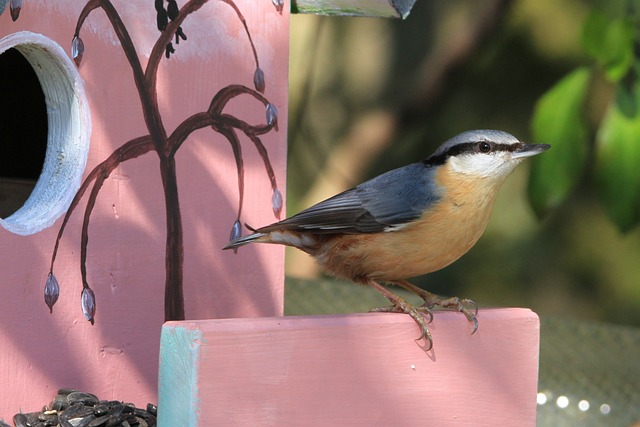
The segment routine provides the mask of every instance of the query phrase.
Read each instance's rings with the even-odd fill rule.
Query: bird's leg
[[[388,312],[405,313],[411,316],[418,325],[421,330],[421,334],[417,340],[425,339],[429,344],[426,351],[428,351],[432,348],[433,344],[432,336],[427,326],[426,322],[419,309],[415,307],[399,296],[395,295],[382,285],[377,282],[369,279],[366,283],[372,287],[389,300],[393,305],[389,307],[374,308],[369,311],[374,312]]]
[[[477,304],[472,300],[468,299],[460,299],[456,297],[446,298],[441,297],[416,286],[405,280],[393,281],[393,283],[415,294],[424,300],[424,304],[417,309],[424,309],[428,312],[436,306],[446,309],[462,312],[468,320],[474,324],[474,328],[471,334],[475,333],[478,328],[478,319],[477,321],[478,308]]]

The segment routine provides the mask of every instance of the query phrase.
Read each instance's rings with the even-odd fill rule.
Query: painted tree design
[[[275,216],[279,218],[282,205],[282,198],[267,151],[260,137],[272,130],[277,130],[278,109],[263,95],[265,88],[265,79],[248,26],[239,8],[233,0],[218,0],[230,6],[244,27],[255,60],[254,89],[238,84],[229,85],[219,90],[213,97],[207,110],[188,117],[171,132],[166,131],[158,106],[157,73],[163,55],[168,59],[175,50],[173,43],[174,36],[176,45],[188,38],[181,27],[187,17],[201,8],[208,0],[188,0],[181,9],[174,0],[159,0],[155,0],[157,25],[160,35],[153,46],[146,68],[142,68],[136,49],[116,9],[110,0],[89,0],[83,9],[78,19],[71,47],[72,57],[79,67],[84,53],[84,45],[79,35],[84,23],[93,10],[100,9],[105,13],[119,40],[123,51],[131,67],[135,84],[139,97],[148,134],[134,138],[124,143],[91,171],[80,186],[65,215],[56,239],[44,292],[46,302],[51,312],[59,294],[59,285],[53,271],[60,241],[70,218],[87,192],[81,235],[80,268],[82,280],[81,304],[85,318],[93,324],[96,304],[95,295],[87,280],[87,250],[89,239],[89,226],[91,215],[101,188],[105,181],[120,164],[151,152],[156,153],[160,161],[160,174],[164,192],[166,215],[166,237],[165,320],[180,320],[185,319],[183,289],[183,233],[178,192],[175,155],[194,131],[207,127],[221,135],[230,143],[236,162],[239,194],[236,220],[231,228],[231,239],[241,235],[241,218],[244,190],[244,174],[242,150],[240,140],[241,133],[251,141],[262,158],[272,189],[272,206]],[[228,101],[241,96],[246,96],[265,105],[265,124],[251,124],[224,111]],[[272,0],[278,12],[282,12],[282,0]]]

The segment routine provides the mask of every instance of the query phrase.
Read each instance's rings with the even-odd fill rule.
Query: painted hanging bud
[[[23,0],[11,0],[10,7],[10,14],[14,22],[19,18],[20,12],[23,4]]]
[[[283,10],[284,4],[284,0],[272,0],[272,2],[276,9],[281,15]]]
[[[180,39],[185,40],[187,40],[187,36],[184,33],[181,26],[179,26],[176,31],[175,34],[175,38],[176,44],[179,44],[180,40]]]
[[[167,8],[167,12],[169,19],[173,20],[177,18],[179,13],[179,8],[177,4],[176,0],[169,0],[168,3]]]
[[[234,223],[232,227],[229,239],[229,241],[233,241],[241,237],[242,231],[242,227],[239,219],[234,222]],[[234,253],[237,253],[237,248],[233,248]]]
[[[282,195],[278,188],[274,188],[273,190],[272,199],[272,206],[274,214],[276,218],[280,219],[282,209],[283,205],[283,200]]]
[[[0,0],[0,16],[5,11],[6,7],[9,2],[9,0]]]
[[[166,10],[162,7],[163,8],[157,9],[157,27],[160,32],[161,30],[161,32],[165,30],[168,24],[168,15]]]
[[[154,1],[155,5],[155,9],[157,12],[163,9],[164,9],[164,0],[156,0]]]
[[[175,50],[172,43],[171,42],[167,44],[165,48],[165,55],[167,59],[170,58],[171,53],[175,53]]]
[[[278,129],[278,112],[276,107],[272,103],[268,103],[266,107],[266,120],[268,125],[272,127],[277,131]]]
[[[71,51],[71,55],[77,67],[79,67],[83,56],[84,50],[84,44],[80,37],[76,35],[72,40]]]
[[[81,296],[81,300],[82,310],[85,318],[90,321],[93,326],[94,322],[94,319],[96,308],[95,294],[90,287],[84,287]]]
[[[58,281],[51,271],[47,278],[44,290],[44,299],[46,304],[49,308],[51,314],[54,305],[58,299],[59,295],[59,290],[60,292]]]
[[[255,71],[253,80],[254,86],[257,91],[261,93],[264,93],[265,87],[265,79],[263,70],[259,67],[257,67]]]

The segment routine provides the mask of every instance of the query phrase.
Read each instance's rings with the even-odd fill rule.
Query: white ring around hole
[[[42,171],[34,188],[24,205],[11,215],[4,219],[0,219],[0,225],[10,232],[21,235],[30,235],[49,227],[62,215],[66,212],[80,184],[87,160],[90,142],[91,128],[91,116],[85,95],[84,84],[74,64],[59,44],[43,35],[25,31],[12,34],[0,39],[0,54],[11,48],[18,50],[27,60],[35,71],[44,93],[48,120],[48,132],[46,153]]]

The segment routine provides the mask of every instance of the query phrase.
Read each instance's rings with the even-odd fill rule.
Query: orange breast
[[[477,241],[483,233],[489,218],[498,188],[500,183],[487,182],[481,179],[461,179],[456,177],[457,186],[451,184],[452,175],[444,171],[436,177],[447,191],[436,205],[425,212],[421,218],[398,230],[374,234],[333,236],[323,243],[313,255],[324,269],[331,274],[357,281],[367,278],[382,280],[404,279],[436,271],[450,264],[466,253]]]

